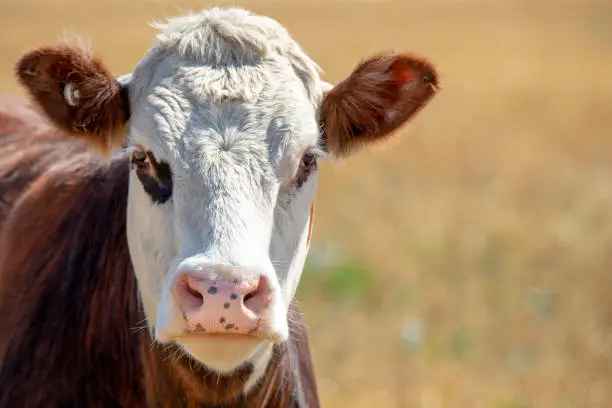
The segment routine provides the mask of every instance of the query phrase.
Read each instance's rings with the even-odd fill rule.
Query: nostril
[[[250,299],[254,297],[257,293],[257,290],[248,294],[244,297],[244,301],[245,303]]]
[[[186,286],[186,290],[188,294],[194,298],[199,300],[203,300],[203,295],[199,292],[187,284]]]
[[[203,304],[204,300],[203,295],[196,287],[191,281],[189,277],[186,277],[180,281],[180,301],[183,311],[187,312],[186,311],[200,308]]]
[[[245,307],[256,314],[260,314],[270,303],[270,287],[267,278],[261,276],[259,280],[256,288],[251,292],[245,295],[243,301]]]

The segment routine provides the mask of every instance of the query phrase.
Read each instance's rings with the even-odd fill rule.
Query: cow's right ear
[[[122,147],[125,141],[125,127],[130,115],[130,109],[127,82],[124,77],[121,82],[112,76],[100,59],[90,54],[88,50],[66,45],[43,47],[27,53],[16,63],[16,74],[20,83],[25,87],[32,99],[40,106],[51,121],[60,129],[70,135],[84,138],[106,155],[114,149]]]

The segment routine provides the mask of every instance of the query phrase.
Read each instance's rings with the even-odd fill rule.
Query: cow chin
[[[222,373],[228,373],[251,361],[260,349],[270,346],[271,342],[253,337],[249,336],[233,336],[226,338],[219,338],[223,336],[205,335],[193,335],[191,336],[186,336],[176,340],[176,343],[193,358],[212,370]]]

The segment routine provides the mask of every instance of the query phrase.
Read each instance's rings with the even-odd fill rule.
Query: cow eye
[[[299,189],[308,179],[311,173],[316,170],[317,166],[317,154],[311,151],[307,151],[307,152],[303,154],[297,174],[294,180],[294,185]]]
[[[131,161],[132,167],[136,170],[136,174],[144,189],[154,203],[161,204],[171,199],[173,186],[172,175],[169,164],[162,160],[158,162],[151,151],[147,151],[137,146],[132,153]]]
[[[142,168],[147,166],[147,162],[148,156],[146,152],[143,149],[139,148],[135,148],[135,149],[132,154],[132,165],[138,167]]]
[[[149,161],[149,157],[146,152],[142,149],[138,147],[137,146],[132,153],[132,167],[135,167],[142,170],[146,168],[152,163]]]
[[[306,167],[311,167],[315,165],[316,165],[316,160],[317,158],[315,153],[313,152],[306,152],[302,157],[302,165]]]

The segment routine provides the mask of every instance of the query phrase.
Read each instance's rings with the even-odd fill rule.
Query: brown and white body
[[[344,157],[360,147],[389,136],[426,104],[438,89],[435,69],[422,59],[402,54],[382,54],[365,59],[345,80],[334,86],[321,81],[318,68],[277,21],[239,9],[211,9],[169,20],[162,28],[155,45],[129,75],[114,79],[99,60],[86,51],[68,46],[45,47],[26,54],[17,65],[17,76],[50,122],[46,122],[22,101],[10,101],[0,114],[0,407],[173,407],[214,406],[317,407],[318,400],[305,329],[293,300],[309,248],[319,159]]]

